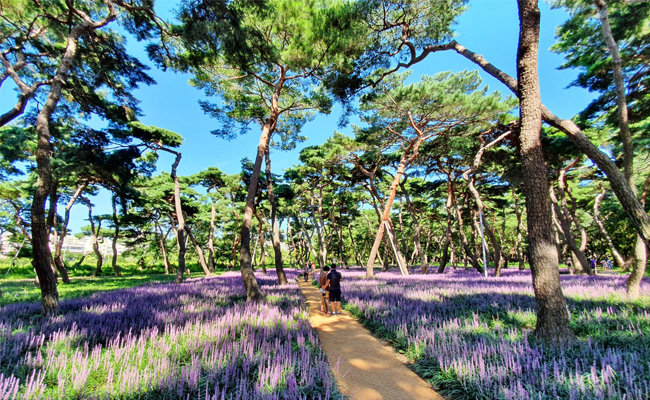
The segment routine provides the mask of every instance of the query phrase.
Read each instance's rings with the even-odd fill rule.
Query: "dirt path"
[[[381,399],[392,400],[445,400],[442,396],[433,391],[428,384],[406,367],[395,352],[375,338],[352,317],[345,311],[340,315],[327,316],[320,312],[320,292],[308,282],[300,280],[299,284],[310,310],[310,323],[318,332],[323,348],[329,359],[341,392],[355,400],[377,400]]]

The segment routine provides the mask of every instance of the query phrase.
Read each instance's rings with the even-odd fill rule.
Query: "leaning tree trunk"
[[[599,208],[602,200],[606,194],[606,190],[601,184],[601,192],[596,196],[594,206],[594,219],[598,226],[601,233],[605,239],[611,252],[614,259],[621,269],[623,271],[627,271],[628,267],[628,262],[625,261],[623,257],[620,253],[616,248],[603,223],[600,217],[600,213]]]
[[[571,229],[571,221],[563,211],[558,204],[558,202],[553,192],[554,188],[550,185],[549,192],[549,196],[551,200],[553,209],[556,216],[559,221],[560,225],[559,227],[565,239],[565,243],[569,248],[575,257],[573,262],[575,270],[582,271],[590,275],[593,274],[590,264],[585,255],[576,244],[575,238]],[[580,269],[578,269],[578,264],[580,265]]]
[[[407,191],[405,187],[405,183],[409,176],[405,175],[405,179],[400,182],[400,186],[405,196],[405,199],[408,211],[411,216],[413,222],[414,232],[413,238],[415,250],[419,259],[421,263],[421,274],[428,274],[428,261],[426,253],[423,251],[421,243],[421,227],[419,223],[419,219],[415,210],[411,202]]]
[[[381,220],[376,234],[374,243],[370,253],[366,268],[366,277],[369,278],[374,276],[373,270],[374,262],[378,252],[381,241],[384,235],[385,227],[390,218],[390,212],[396,193],[397,187],[406,168],[413,160],[417,155],[417,148],[414,148],[414,153],[415,154],[409,157],[402,156],[395,175],[389,189],[389,194],[385,202]],[[408,270],[404,268],[406,267],[399,265],[403,275],[409,275]],[[397,248],[398,244],[393,243]],[[413,143],[412,143],[410,148],[413,148]],[[400,259],[396,261],[400,264]]]
[[[67,204],[65,210],[65,214],[62,228],[57,242],[56,243],[54,261],[58,270],[65,270],[65,265],[63,261],[62,253],[62,249],[65,238],[67,235],[67,228],[69,223],[70,217],[70,211],[75,202],[81,194],[81,193],[87,184],[83,183],[78,186],[75,191],[73,195]],[[66,276],[62,274],[62,278],[64,282]]]
[[[535,331],[536,336],[557,344],[565,344],[573,341],[575,337],[570,327],[566,303],[560,282],[558,264],[558,254],[553,242],[551,204],[548,181],[548,174],[541,142],[541,133],[542,115],[537,66],[539,35],[540,12],[537,4],[539,0],[518,0],[520,30],[517,60],[517,71],[519,84],[518,95],[520,102],[520,148],[522,172],[526,204],[530,260],[535,298],[537,305],[537,321]]]
[[[122,277],[122,275],[117,264],[117,259],[118,255],[117,250],[117,241],[119,237],[119,233],[120,227],[117,212],[116,200],[114,196],[112,200],[113,218],[114,228],[114,232],[112,240],[112,248],[113,252],[112,261],[112,268],[117,278],[118,277]]]
[[[199,260],[199,264],[200,264],[206,276],[211,275],[211,272],[205,259],[203,251],[200,245],[193,234],[191,229],[186,223],[185,230],[189,237],[194,247],[197,254]]]
[[[522,225],[522,221],[523,211],[519,205],[518,198],[513,187],[513,194],[515,209],[515,213],[517,220],[517,237],[516,250],[518,262],[519,270],[525,270],[524,253],[523,248]]]
[[[272,178],[270,154],[268,145],[265,152],[266,170],[267,194],[271,208],[272,241],[274,252],[274,262],[277,276],[280,285],[286,285],[288,282],[283,268],[283,264],[280,237],[280,232],[277,217],[277,204],[273,190],[273,182]]]
[[[254,275],[250,246],[250,241],[251,237],[250,233],[260,175],[262,161],[269,142],[271,131],[277,120],[277,111],[274,111],[266,121],[263,127],[259,142],[255,161],[249,186],[244,216],[241,229],[240,268],[243,281],[247,297],[247,301],[253,301],[262,300],[264,296],[260,289],[257,281]],[[274,95],[274,100],[277,105],[277,96],[280,90],[276,88],[276,92]]]

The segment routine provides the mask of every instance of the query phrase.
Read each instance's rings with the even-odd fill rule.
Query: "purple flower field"
[[[89,297],[61,302],[61,316],[51,319],[40,318],[40,304],[11,304],[0,310],[0,400],[49,398],[56,399],[114,398],[125,399],[198,399],[204,400],[239,399],[341,399],[318,338],[308,323],[307,309],[295,283],[279,288],[275,275],[257,275],[269,302],[247,305],[240,274],[232,272],[213,278],[191,280],[181,285],[157,284],[96,294]],[[289,278],[295,278],[297,272],[287,271]]]
[[[406,278],[395,272],[378,273],[375,279],[350,279],[365,274],[359,270],[344,271],[343,296],[346,307],[377,335],[387,339],[414,362],[413,368],[449,399],[618,399],[635,400],[650,399],[650,285],[646,281],[642,287],[642,299],[633,303],[625,302],[624,279],[610,276],[562,276],[562,283],[572,317],[572,326],[579,339],[572,347],[562,350],[541,344],[531,335],[536,319],[530,271],[506,270],[501,278],[485,278],[473,271],[449,270],[446,274],[421,275],[418,271]]]

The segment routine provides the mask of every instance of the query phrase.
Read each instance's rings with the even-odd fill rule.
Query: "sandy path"
[[[395,352],[375,338],[352,317],[345,311],[340,315],[327,316],[320,312],[320,292],[309,283],[301,280],[299,284],[310,310],[310,323],[318,332],[323,348],[329,359],[341,392],[356,400],[377,400],[381,399],[392,400],[445,400],[442,396],[432,390],[430,386],[402,363]]]

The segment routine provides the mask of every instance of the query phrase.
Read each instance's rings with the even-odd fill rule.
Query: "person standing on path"
[[[304,270],[304,281],[307,282],[308,282],[308,278],[311,267],[311,265],[308,261],[305,265]]]
[[[329,266],[324,266],[320,274],[319,281],[320,285],[321,301],[321,310],[324,314],[328,315],[330,314],[328,308],[326,300],[327,292],[324,287],[325,287],[327,280],[327,276],[330,270]]]
[[[325,288],[329,290],[329,298],[332,308],[333,314],[341,314],[341,291],[340,282],[342,278],[341,274],[336,270],[336,264],[332,262],[331,271],[327,276]]]

